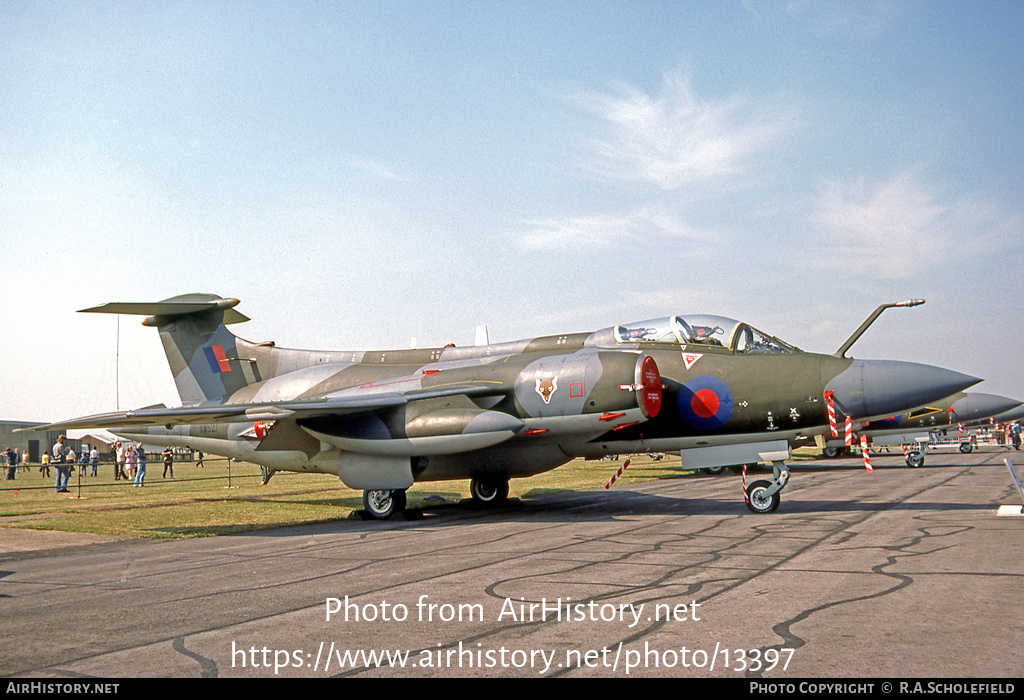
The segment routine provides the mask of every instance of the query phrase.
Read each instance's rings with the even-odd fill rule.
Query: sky
[[[885,0],[694,2],[172,2],[49,2],[0,0],[0,349],[0,419],[46,421],[162,403],[180,405],[156,332],[130,317],[75,313],[111,301],[155,301],[193,291],[237,298],[251,322],[233,328],[241,337],[295,348],[373,349],[473,344],[476,325],[487,324],[491,342],[590,330],[672,314],[710,313],[743,320],[806,350],[832,354],[878,304],[922,297],[925,306],[887,311],[849,353],[854,357],[924,362],[985,378],[977,390],[1024,400],[1021,270],[1024,242],[1024,3]]]

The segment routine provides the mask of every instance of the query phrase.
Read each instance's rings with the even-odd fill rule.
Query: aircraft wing
[[[340,416],[403,405],[413,400],[461,395],[476,396],[500,393],[497,387],[484,383],[464,383],[442,389],[415,390],[402,393],[390,392],[378,392],[304,400],[291,400],[272,402],[168,408],[162,405],[133,410],[98,414],[32,427],[33,432],[57,430],[107,429],[158,426],[171,427],[179,425],[281,420],[287,418],[308,418],[326,416]]]

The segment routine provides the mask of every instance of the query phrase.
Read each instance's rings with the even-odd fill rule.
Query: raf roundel
[[[705,375],[692,379],[683,386],[679,393],[678,402],[680,413],[686,423],[695,428],[702,430],[714,430],[724,427],[733,413],[733,397],[727,385],[716,377]]]

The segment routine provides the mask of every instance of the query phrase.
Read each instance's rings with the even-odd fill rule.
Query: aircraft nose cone
[[[851,366],[827,384],[826,389],[834,392],[835,400],[844,411],[858,418],[894,415],[936,401],[961,391],[982,381],[978,378],[938,367],[909,362],[877,360],[855,360]]]
[[[1007,423],[1019,420],[1024,420],[1024,406],[1022,406],[996,415],[995,420],[1000,423]]]
[[[997,415],[1014,409],[1021,405],[1020,401],[997,395],[981,393],[968,393],[965,397],[955,402],[952,406],[952,412],[958,420],[974,420]]]

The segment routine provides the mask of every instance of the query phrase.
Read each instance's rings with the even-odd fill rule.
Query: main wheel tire
[[[725,471],[727,467],[723,465],[719,466],[702,468],[702,472],[713,475],[717,475],[721,474]]]
[[[779,491],[767,496],[768,489],[772,486],[772,482],[764,480],[760,480],[751,484],[747,489],[747,495],[746,502],[747,506],[752,512],[760,514],[768,514],[774,512],[779,506],[781,499]]]
[[[490,506],[504,503],[507,499],[509,491],[508,479],[498,478],[481,479],[475,478],[471,480],[471,492],[473,499],[477,504]]]
[[[923,466],[925,462],[925,458],[923,454],[917,451],[908,453],[906,458],[906,462],[909,467],[916,468]]]
[[[838,457],[840,453],[840,448],[831,446],[823,448],[823,456],[830,459]]]
[[[375,519],[385,520],[391,518],[395,513],[405,509],[406,501],[406,492],[402,490],[367,490],[363,492],[363,508]]]
[[[960,444],[959,449],[960,452],[966,454],[972,452],[973,448],[973,444],[970,442],[964,442]]]

